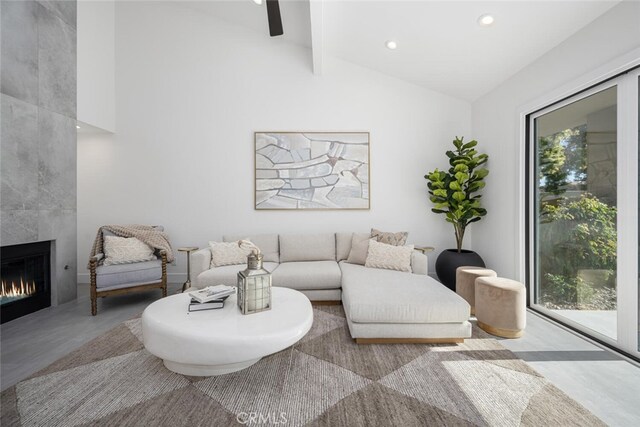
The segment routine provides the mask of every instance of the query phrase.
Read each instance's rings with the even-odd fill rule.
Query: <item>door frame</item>
[[[519,279],[526,284],[528,304],[530,308],[596,341],[640,361],[638,321],[638,197],[624,197],[624,194],[638,194],[638,179],[624,181],[623,176],[638,176],[638,76],[640,72],[640,49],[635,49],[574,81],[519,108],[519,162],[520,166],[519,183],[519,213],[517,268]],[[535,304],[535,284],[531,258],[535,251],[535,239],[533,235],[533,187],[535,170],[532,166],[533,155],[533,130],[530,124],[534,118],[612,86],[618,86],[618,107],[630,112],[626,115],[618,114],[617,181],[618,230],[624,229],[625,233],[618,232],[617,283],[634,282],[636,286],[618,287],[617,294],[618,303],[617,340],[612,339],[582,326],[566,318],[560,319],[549,310]],[[619,248],[630,248],[623,251]]]

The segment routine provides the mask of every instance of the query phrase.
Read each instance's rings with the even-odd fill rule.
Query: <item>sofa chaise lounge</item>
[[[444,343],[460,342],[471,336],[470,306],[464,299],[427,275],[427,256],[415,251],[411,257],[411,273],[366,267],[362,265],[348,263],[353,233],[323,233],[321,234],[291,235],[287,234],[237,235],[224,236],[222,241],[231,242],[247,238],[261,248],[264,258],[264,268],[271,271],[273,286],[290,287],[303,293],[313,302],[319,304],[343,304],[351,336],[359,343],[431,342]],[[211,268],[211,251],[207,248],[192,253],[191,260],[193,286],[199,288],[219,284],[236,285],[238,271],[243,270],[242,264]]]

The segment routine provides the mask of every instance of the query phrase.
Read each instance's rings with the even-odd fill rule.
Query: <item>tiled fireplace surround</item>
[[[1,32],[1,85],[0,217],[0,245],[4,246],[39,241],[52,240],[51,266],[52,306],[76,299],[77,290],[76,187],[76,39],[76,1],[31,1],[9,2],[1,1],[0,6]]]

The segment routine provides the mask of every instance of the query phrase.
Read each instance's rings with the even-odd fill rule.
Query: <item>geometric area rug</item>
[[[600,420],[553,385],[494,339],[474,326],[473,337],[460,344],[356,345],[350,336],[341,306],[319,306],[314,308],[314,323],[309,333],[297,345],[265,358],[246,370],[215,377],[188,377],[168,371],[160,360],[147,352],[142,344],[140,317],[126,321],[1,394],[2,426],[230,426],[236,425],[319,426],[415,426],[466,425],[489,426],[604,425]]]

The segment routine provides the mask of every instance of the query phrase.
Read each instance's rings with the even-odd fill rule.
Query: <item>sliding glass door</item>
[[[528,261],[530,274],[529,283],[532,307],[602,341],[638,357],[640,331],[638,295],[640,276],[638,269],[638,200],[640,180],[638,176],[638,73],[633,71],[550,106],[529,116],[529,204],[530,244]]]

